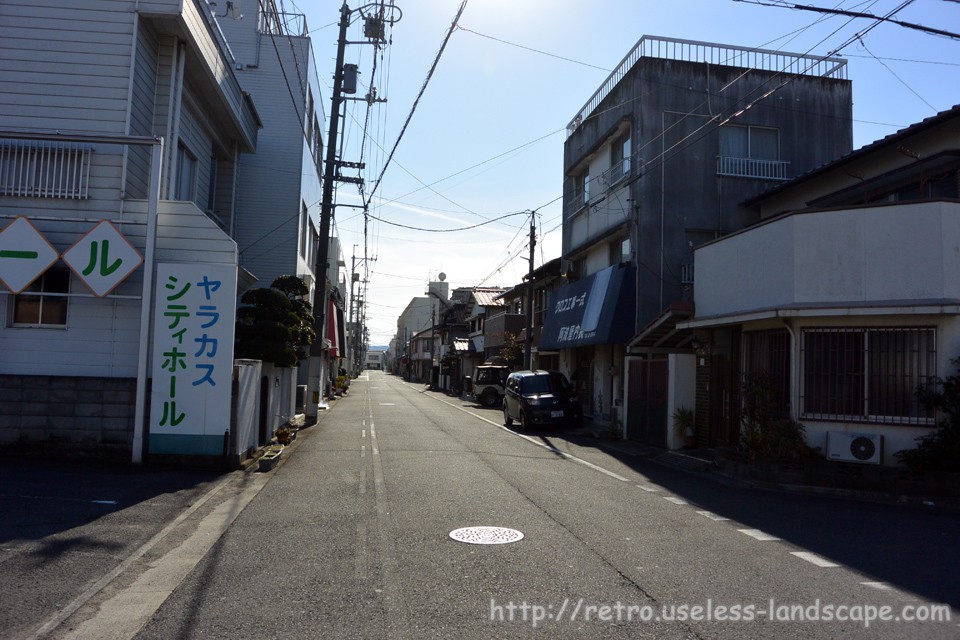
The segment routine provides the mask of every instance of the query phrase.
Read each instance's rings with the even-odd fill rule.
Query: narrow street
[[[227,488],[135,563],[77,608],[76,613],[38,635],[38,625],[22,625],[15,637],[168,639],[173,638],[772,638],[960,638],[960,514],[953,511],[899,507],[741,488],[577,442],[559,432],[518,433],[502,426],[501,412],[424,389],[378,371],[365,372],[314,426],[301,431],[280,467],[269,473],[229,474]],[[481,526],[497,527],[501,541],[522,532],[522,539],[501,544],[470,544],[450,538],[452,530]],[[97,580],[93,572],[73,586],[76,594],[46,601],[31,614],[43,623]],[[945,614],[929,605],[948,604],[949,622],[906,622],[903,617],[932,618]],[[20,559],[15,546],[5,549],[8,572]],[[19,599],[9,588],[2,597],[5,606]],[[166,592],[155,586],[177,576]]]

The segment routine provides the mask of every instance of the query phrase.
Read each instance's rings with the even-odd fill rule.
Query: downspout
[[[137,44],[139,36],[139,13],[135,11],[133,22],[133,33],[131,45],[130,63],[128,79],[127,104],[124,131],[125,135],[131,135],[131,127],[132,111],[135,77],[135,73],[137,61]],[[129,151],[129,147],[125,144],[122,149],[121,170],[120,190],[121,210],[121,220],[122,218],[122,203],[126,196],[126,191]]]
[[[791,359],[790,364],[790,417],[795,421],[799,421],[799,388],[798,383],[799,377],[798,368],[800,360],[796,352],[799,348],[794,329],[790,318],[784,317],[783,322],[790,336],[790,355]]]
[[[231,192],[230,215],[229,234],[231,238],[236,238],[235,227],[239,182],[238,178],[240,162],[240,148],[238,140],[233,142],[233,163]],[[239,246],[238,248],[238,265],[239,263]]]
[[[659,269],[660,291],[659,309],[663,311],[664,305],[664,255],[665,247],[664,242],[665,234],[664,230],[665,210],[665,173],[666,159],[665,136],[661,136],[661,177],[660,200],[661,205],[660,218],[660,264]],[[661,110],[661,131],[666,131],[665,116],[665,112]]]
[[[176,71],[171,78],[171,89],[170,93],[171,107],[171,112],[169,136],[170,142],[168,148],[168,165],[170,169],[165,191],[166,199],[172,199],[178,175],[178,165],[177,160],[179,144],[179,127],[181,119],[184,70],[185,66],[185,45],[179,40],[176,49]]]

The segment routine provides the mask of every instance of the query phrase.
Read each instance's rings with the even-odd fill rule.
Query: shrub
[[[778,408],[773,384],[769,375],[763,372],[746,376],[742,390],[743,399],[741,444],[750,459],[767,461],[782,460],[802,460],[812,456],[812,451],[807,445],[805,439],[805,429],[802,424],[782,415]]]
[[[923,405],[939,411],[938,431],[916,438],[916,449],[899,451],[894,455],[913,471],[937,471],[960,472],[960,376],[956,373],[944,379],[937,378],[933,389],[918,388],[917,395]],[[960,366],[960,358],[951,360],[955,366]]]

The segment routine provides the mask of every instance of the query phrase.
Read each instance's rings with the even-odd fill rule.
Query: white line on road
[[[563,451],[548,443],[539,441],[529,436],[515,432],[505,426],[466,409],[462,407],[439,398],[433,398],[492,425],[506,432],[521,438],[535,445],[542,447],[563,458],[586,466],[608,476],[623,482],[629,482],[629,479],[590,462]]]
[[[865,582],[860,582],[860,584],[871,588],[883,591],[892,591],[893,587],[885,582],[867,581],[863,581]]]
[[[838,567],[840,565],[814,553],[805,551],[798,551],[790,553],[793,555],[817,566],[825,568],[830,567]]]
[[[714,521],[729,521],[729,518],[724,517],[707,510],[700,510],[696,512]]]
[[[760,541],[769,541],[780,540],[780,538],[764,532],[758,529],[737,529],[742,533]]]
[[[653,487],[641,485],[636,485],[636,486],[646,492],[657,492],[661,490],[657,487]]]
[[[687,505],[688,502],[680,498],[669,496],[664,497],[665,500],[677,505]]]

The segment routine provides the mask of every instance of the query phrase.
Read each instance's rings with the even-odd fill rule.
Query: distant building
[[[380,351],[374,351],[368,350],[365,356],[363,369],[367,369],[382,370],[384,365],[384,352]]]

